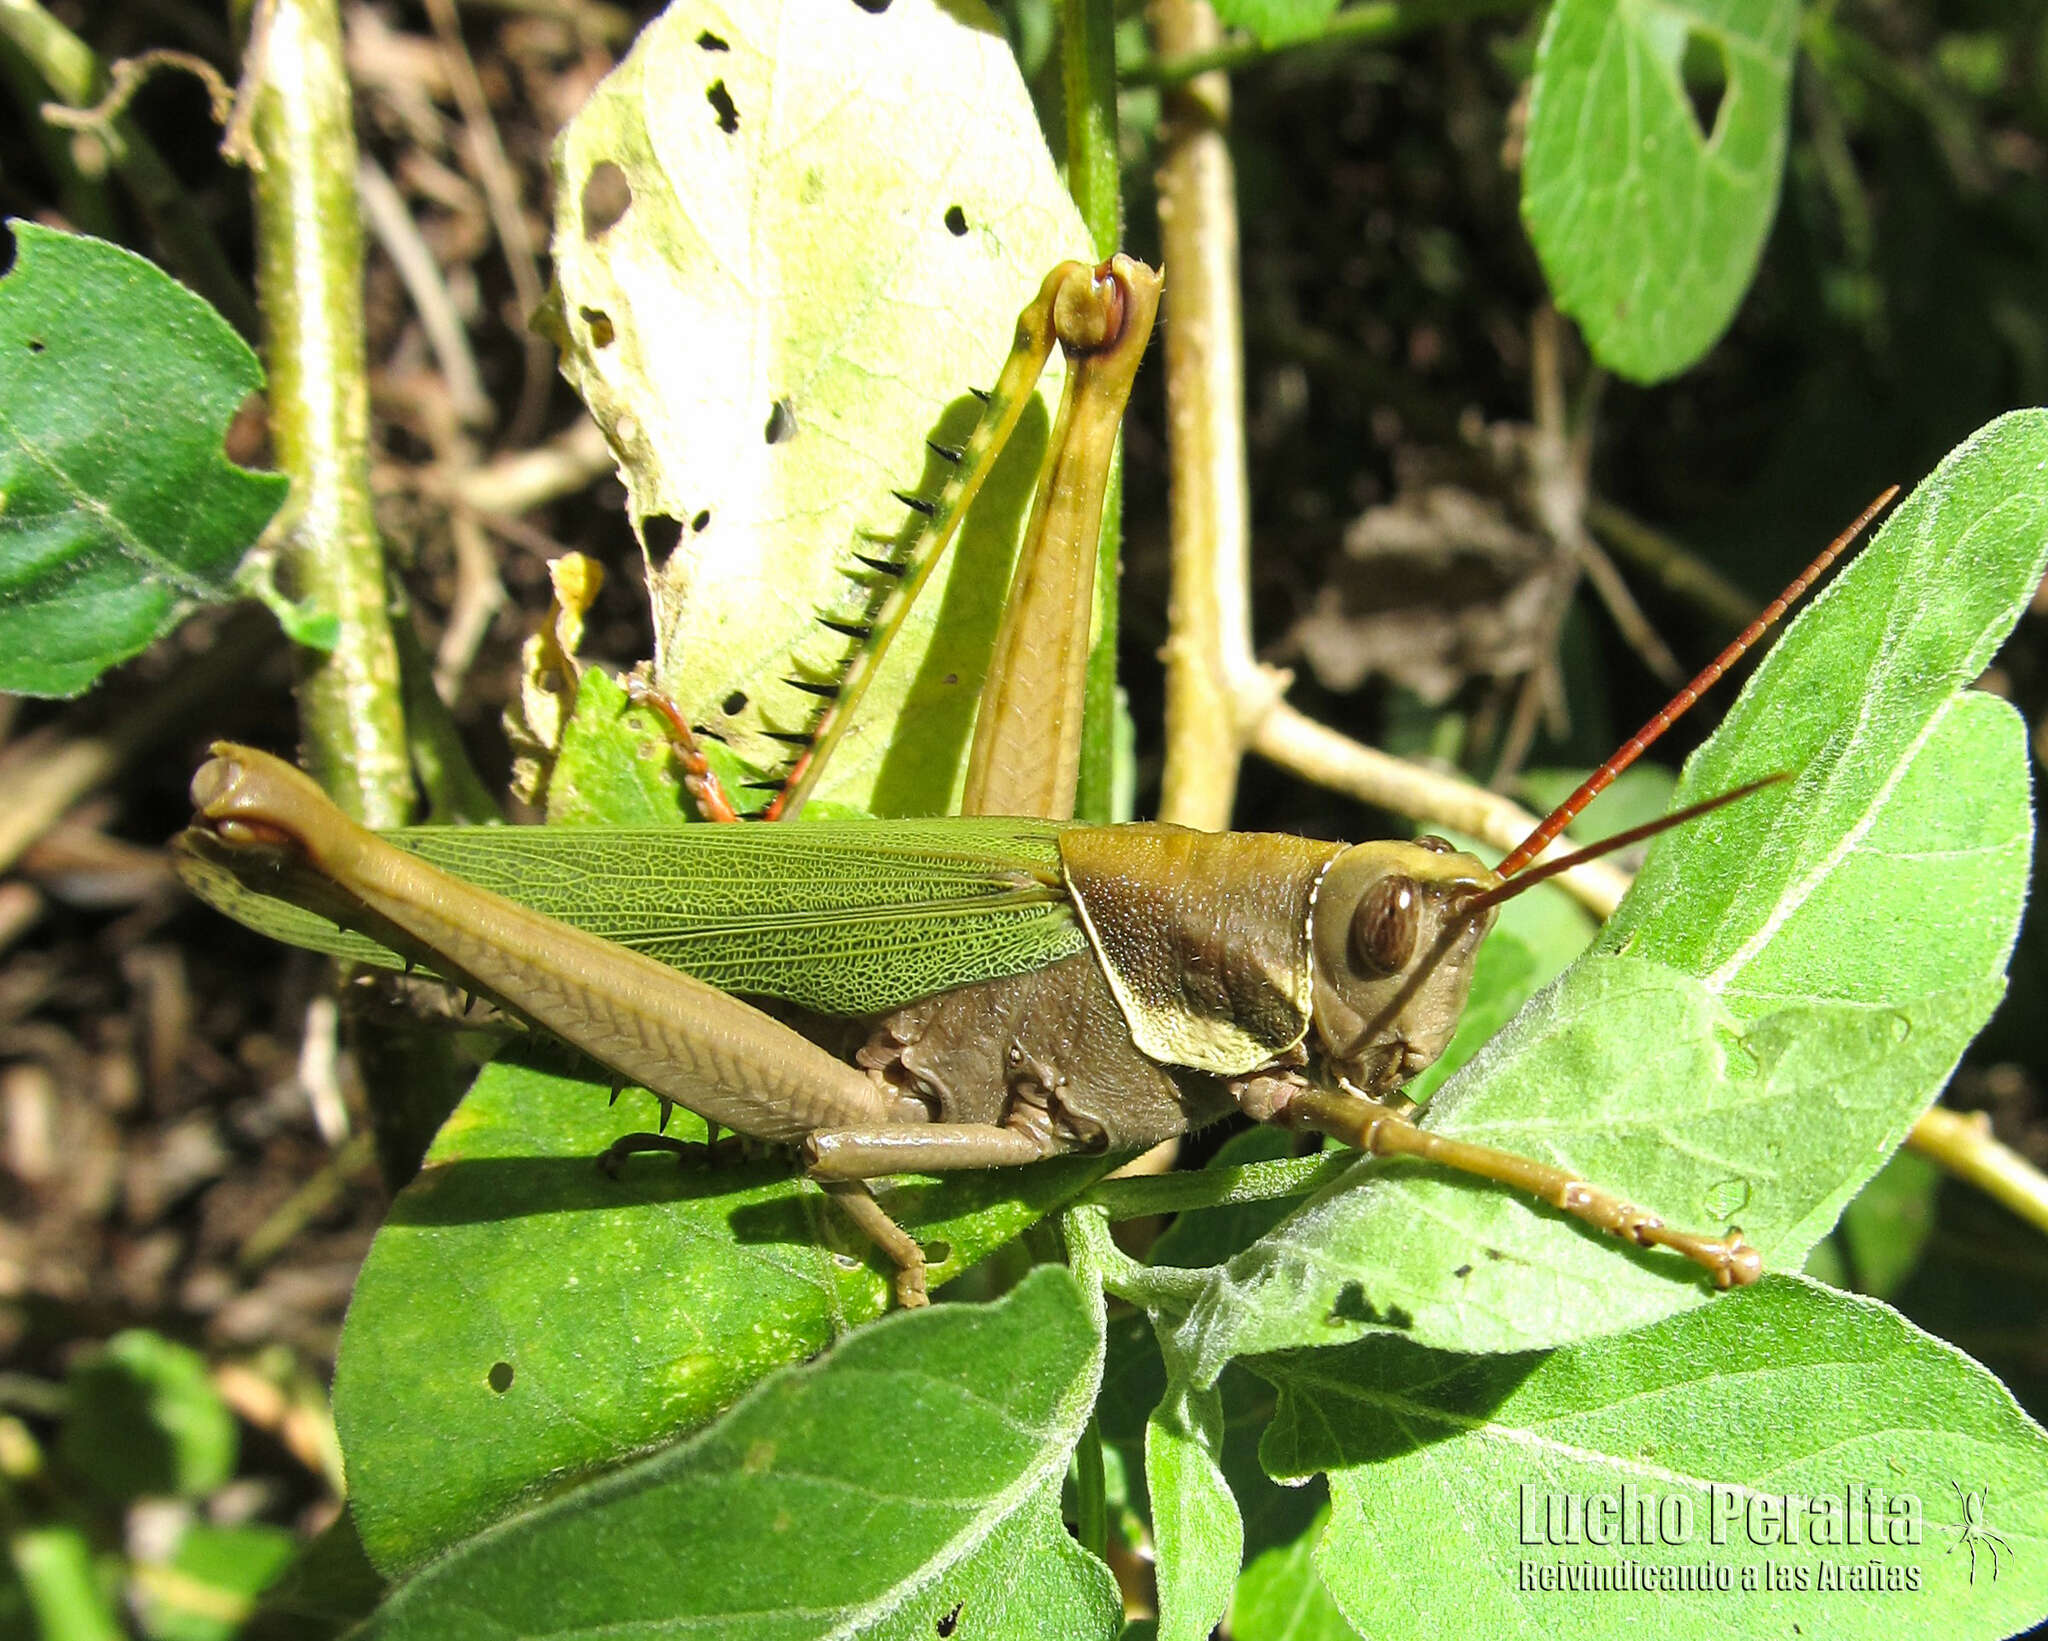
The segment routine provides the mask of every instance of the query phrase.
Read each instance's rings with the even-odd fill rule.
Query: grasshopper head
[[[1311,914],[1310,936],[1315,966],[1313,1016],[1319,1043],[1334,1073],[1368,1096],[1383,1097],[1433,1062],[1446,1047],[1466,1003],[1477,948],[1495,920],[1492,906],[1472,913],[1469,903],[1503,881],[1492,869],[1439,838],[1412,841],[1358,844],[1337,857],[1321,879]]]

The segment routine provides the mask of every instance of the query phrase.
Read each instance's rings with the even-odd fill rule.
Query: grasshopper
[[[925,1253],[869,1192],[867,1180],[903,1172],[1019,1166],[1064,1153],[1134,1152],[1239,1111],[1379,1154],[1416,1156],[1525,1191],[1601,1230],[1696,1261],[1722,1288],[1755,1280],[1761,1259],[1739,1232],[1686,1232],[1569,1171],[1423,1129],[1398,1091],[1445,1049],[1470,991],[1474,957],[1504,899],[1559,870],[1747,794],[1748,786],[1543,867],[1530,863],[1842,550],[1889,496],[1837,539],[1757,622],[1496,868],[1435,838],[1344,846],[1278,835],[1204,834],[1162,824],[1085,825],[1070,815],[1089,588],[1110,447],[1159,302],[1159,276],[1121,256],[1098,269],[1062,264],[1020,318],[1017,345],[940,499],[909,503],[934,523],[902,561],[869,561],[881,584],[821,723],[801,742],[778,810],[797,809],[879,656],[1058,339],[1070,371],[971,753],[966,818],[628,831],[408,829],[379,836],[346,819],[305,775],[263,752],[222,743],[192,783],[198,822],[182,839],[186,881],[229,915],[290,942],[395,966],[414,961],[498,1001],[632,1082],[739,1135],[795,1147],[803,1167],[894,1264],[899,1303],[926,1303]],[[751,997],[858,1022],[847,1055],[753,1005]],[[708,815],[732,814],[680,714],[670,711],[688,786]],[[666,885],[637,940],[603,902],[606,882]],[[1058,734],[1055,756],[1034,752],[1046,718]],[[603,917],[610,939],[574,925]]]

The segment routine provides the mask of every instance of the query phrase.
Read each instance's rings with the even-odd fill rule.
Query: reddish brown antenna
[[[1895,484],[1878,496],[1753,622],[1624,745],[1548,816],[1498,865],[1498,876],[1507,879],[1523,869],[1572,823],[1588,804],[1660,737],[1800,597],[1900,492]]]
[[[1789,772],[1777,772],[1624,831],[1533,868],[1463,903],[1467,916],[1499,904],[1558,875],[1686,823],[1705,814],[1734,803],[1766,787],[1791,779]]]

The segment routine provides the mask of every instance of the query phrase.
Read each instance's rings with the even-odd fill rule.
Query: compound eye
[[[1370,977],[1390,976],[1403,970],[1414,956],[1420,928],[1420,891],[1414,880],[1402,874],[1389,874],[1379,879],[1361,899],[1352,919],[1352,954],[1362,973]]]
[[[1432,834],[1425,834],[1413,840],[1417,847],[1434,854],[1448,854],[1456,852],[1454,846],[1445,838]]]

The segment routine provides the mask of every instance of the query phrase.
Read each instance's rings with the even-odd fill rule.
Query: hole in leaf
[[[494,1392],[502,1394],[510,1388],[514,1380],[514,1367],[507,1362],[499,1361],[492,1366],[487,1375],[487,1383]]]
[[[854,4],[863,11],[873,15],[880,15],[887,11],[892,0],[854,0]]]
[[[650,556],[658,560],[665,559],[679,547],[684,528],[680,521],[663,514],[648,514],[640,520],[642,537]]]
[[[697,512],[690,521],[690,527],[693,533],[701,533],[708,528],[711,522],[711,513],[707,508]]]
[[[721,709],[726,716],[736,716],[745,710],[748,704],[748,697],[743,691],[735,690],[724,699]]]
[[[698,35],[696,42],[699,47],[708,52],[724,52],[729,50],[728,42],[708,29]]]
[[[949,232],[957,237],[964,236],[968,230],[968,224],[963,209],[956,204],[949,207],[944,215],[944,223]]]
[[[272,467],[267,400],[263,392],[253,391],[244,398],[227,428],[223,440],[223,451],[230,461],[245,467]]]
[[[714,82],[707,90],[706,97],[716,115],[719,129],[728,135],[736,132],[739,124],[739,115],[735,104],[722,79]]]
[[[797,428],[794,412],[789,400],[785,397],[777,400],[771,408],[764,430],[765,442],[771,445],[778,444],[794,436]]]
[[[38,338],[31,338],[27,344],[28,350],[31,355],[42,355],[46,350],[46,343]]]
[[[943,1641],[955,1633],[964,1602],[956,1602],[949,1611],[936,1621],[935,1633]]]
[[[594,239],[603,235],[625,214],[632,202],[632,189],[624,170],[614,162],[603,161],[593,168],[586,180],[581,195],[582,225],[586,238]]]
[[[1689,30],[1681,63],[1682,82],[1703,142],[1711,144],[1717,134],[1718,121],[1725,105],[1728,86],[1727,59],[1723,45],[1716,36]]]
[[[923,1244],[928,1264],[935,1266],[943,1266],[954,1256],[950,1244],[942,1241],[930,1241]]]
[[[579,314],[589,329],[590,337],[593,346],[600,349],[610,346],[615,338],[615,328],[607,313],[603,310],[586,306],[579,308]]]

